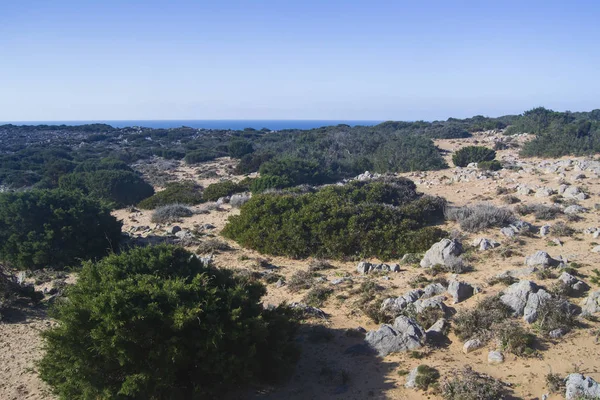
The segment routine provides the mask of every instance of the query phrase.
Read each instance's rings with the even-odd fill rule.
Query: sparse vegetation
[[[325,302],[333,292],[332,289],[321,286],[316,286],[308,291],[304,297],[303,301],[307,304],[314,307],[322,307]]]
[[[503,227],[515,222],[516,219],[512,211],[506,208],[500,208],[488,203],[480,203],[472,206],[456,207],[450,207],[445,210],[446,218],[453,221],[457,221],[462,229],[468,232],[478,232],[485,229],[493,227]]]
[[[151,219],[153,223],[163,224],[177,221],[181,219],[193,216],[193,211],[188,207],[182,204],[169,204],[171,205],[162,206],[156,209],[153,213]]]
[[[138,206],[143,209],[154,209],[158,207],[177,203],[181,204],[192,205],[200,204],[204,201],[202,195],[202,188],[198,185],[191,181],[183,181],[181,182],[174,182],[168,183],[164,190],[158,192],[140,202]]]
[[[492,161],[496,156],[496,152],[493,150],[486,147],[478,146],[468,146],[460,149],[455,152],[452,157],[452,160],[455,165],[459,167],[465,167],[471,163],[478,163],[488,161]]]
[[[221,240],[212,238],[213,239],[208,239],[201,242],[198,246],[196,252],[198,254],[209,254],[218,253],[223,251],[227,251],[231,250],[231,246],[225,242]]]
[[[452,377],[444,382],[441,389],[444,400],[495,400],[502,399],[505,391],[501,382],[491,377],[473,371],[470,367],[466,367],[463,371],[452,373]]]
[[[538,308],[538,317],[535,323],[536,328],[544,335],[546,335],[550,332],[557,329],[561,329],[567,332],[576,326],[577,326],[577,322],[575,308],[565,299],[559,296],[555,296],[550,299],[543,302]]]
[[[211,184],[206,187],[203,193],[203,199],[207,201],[216,201],[220,198],[230,196],[236,193],[244,192],[248,190],[248,185],[241,183],[236,183],[230,180],[225,180],[218,183]]]
[[[565,223],[561,221],[559,221],[551,226],[550,229],[551,234],[562,237],[569,237],[571,236],[575,233],[575,229],[574,229]]]
[[[499,297],[495,296],[489,296],[480,301],[474,308],[466,310],[460,311],[453,317],[453,328],[455,333],[462,342],[476,337],[482,340],[488,340],[494,336],[493,327],[509,318],[511,314],[511,309],[500,301]]]
[[[518,322],[510,320],[495,324],[490,328],[503,350],[518,356],[531,356],[535,351],[533,347],[535,340],[535,335],[530,333]]]
[[[516,212],[521,215],[525,215],[534,214],[537,220],[552,220],[556,218],[562,214],[562,210],[558,207],[554,206],[548,206],[541,204],[520,204],[515,207]]]
[[[415,382],[416,388],[426,391],[431,387],[435,387],[440,377],[440,374],[438,370],[434,368],[424,364],[417,366],[417,374],[415,378]]]

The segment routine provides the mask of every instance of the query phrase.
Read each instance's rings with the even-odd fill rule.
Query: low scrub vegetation
[[[461,311],[454,316],[453,321],[454,332],[461,341],[466,341],[473,338],[478,338],[481,340],[488,340],[494,336],[493,327],[497,324],[504,322],[511,314],[511,309],[507,306],[496,296],[485,297],[474,308]]]
[[[431,387],[436,387],[438,381],[440,377],[440,373],[437,369],[424,364],[417,366],[417,374],[415,378],[415,385],[417,389],[423,390],[427,390]]]
[[[554,206],[548,206],[541,204],[520,204],[515,207],[515,211],[520,215],[526,215],[533,214],[539,220],[552,220],[563,214],[562,210],[558,207]]]
[[[246,192],[249,188],[248,184],[250,180],[246,180],[239,183],[230,180],[226,180],[218,183],[211,184],[204,189],[203,197],[205,201],[216,201],[220,198],[230,196],[236,193]]]
[[[452,378],[445,381],[441,387],[442,395],[445,400],[496,400],[504,398],[504,387],[500,381],[486,375],[480,374],[468,367],[463,370],[452,374]]]
[[[167,184],[164,190],[156,193],[152,196],[145,199],[138,204],[139,207],[143,209],[154,209],[158,207],[176,203],[190,205],[194,205],[202,203],[204,200],[202,194],[202,187],[191,181],[184,181],[180,182],[174,182]]]
[[[267,292],[262,284],[236,276],[229,270],[208,267],[190,253],[181,248],[161,245],[110,256],[97,263],[85,263],[76,284],[67,290],[68,301],[59,301],[52,314],[59,324],[44,332],[45,354],[39,364],[40,375],[61,398],[134,398],[141,399],[182,398],[212,398],[237,385],[260,381],[273,381],[286,375],[297,357],[297,350],[293,339],[296,327],[291,310],[284,306],[267,310],[262,307],[261,297]]]
[[[240,216],[231,216],[222,234],[236,241],[243,246],[254,249],[266,254],[290,256],[296,258],[308,257],[343,258],[377,257],[383,260],[399,257],[403,254],[424,251],[444,236],[444,231],[429,225],[441,219],[445,203],[443,199],[417,195],[414,182],[400,178],[396,182],[355,182],[342,186],[328,186],[316,192],[297,195],[288,193],[255,195],[241,210]]]
[[[486,171],[498,171],[502,169],[503,167],[501,163],[497,160],[493,160],[489,161],[482,161],[478,163],[478,169]]]
[[[48,267],[60,269],[69,266],[76,266],[83,260],[100,258],[112,251],[117,251],[120,239],[122,224],[111,215],[109,209],[98,201],[75,193],[58,190],[34,190],[25,192],[0,194],[0,260],[20,269],[38,269]]]
[[[153,213],[151,219],[152,222],[162,224],[168,223],[180,220],[182,218],[190,217],[194,214],[192,210],[188,207],[184,205],[180,204],[170,204],[157,208]]]
[[[462,230],[469,232],[478,232],[493,227],[502,227],[514,223],[516,219],[512,211],[507,208],[497,207],[488,203],[482,203],[470,206],[446,208],[445,214],[447,219],[458,222]]]
[[[482,162],[491,161],[495,159],[496,155],[495,151],[486,147],[480,146],[468,146],[460,149],[455,152],[452,157],[452,160],[455,165],[459,167],[465,167],[471,163],[478,163]]]

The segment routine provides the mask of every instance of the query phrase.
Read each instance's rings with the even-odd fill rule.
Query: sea
[[[0,124],[29,125],[67,125],[71,126],[100,123],[110,125],[116,128],[128,127],[167,128],[178,128],[183,126],[194,128],[214,129],[221,130],[242,130],[246,128],[251,128],[259,130],[265,128],[272,130],[295,129],[310,129],[341,124],[346,124],[352,126],[372,126],[380,123],[384,121],[364,120],[92,120],[88,121],[30,121],[0,122]]]

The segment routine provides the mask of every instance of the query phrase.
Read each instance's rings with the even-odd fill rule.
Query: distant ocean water
[[[352,126],[362,125],[367,126],[375,125],[384,121],[362,120],[97,120],[95,121],[30,121],[8,122],[0,122],[0,125],[4,124],[25,125],[79,125],[99,123],[107,124],[118,128],[136,126],[152,128],[176,128],[184,126],[194,128],[242,130],[245,128],[253,128],[258,130],[263,128],[267,128],[271,130],[294,129],[308,129],[341,124],[346,124]]]

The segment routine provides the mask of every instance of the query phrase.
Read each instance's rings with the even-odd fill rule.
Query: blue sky
[[[174,0],[168,1],[0,0],[0,121],[131,119],[338,119],[409,120],[517,113],[541,105],[558,110],[580,111],[600,108],[600,1],[351,1],[323,0],[283,1],[208,1]]]

